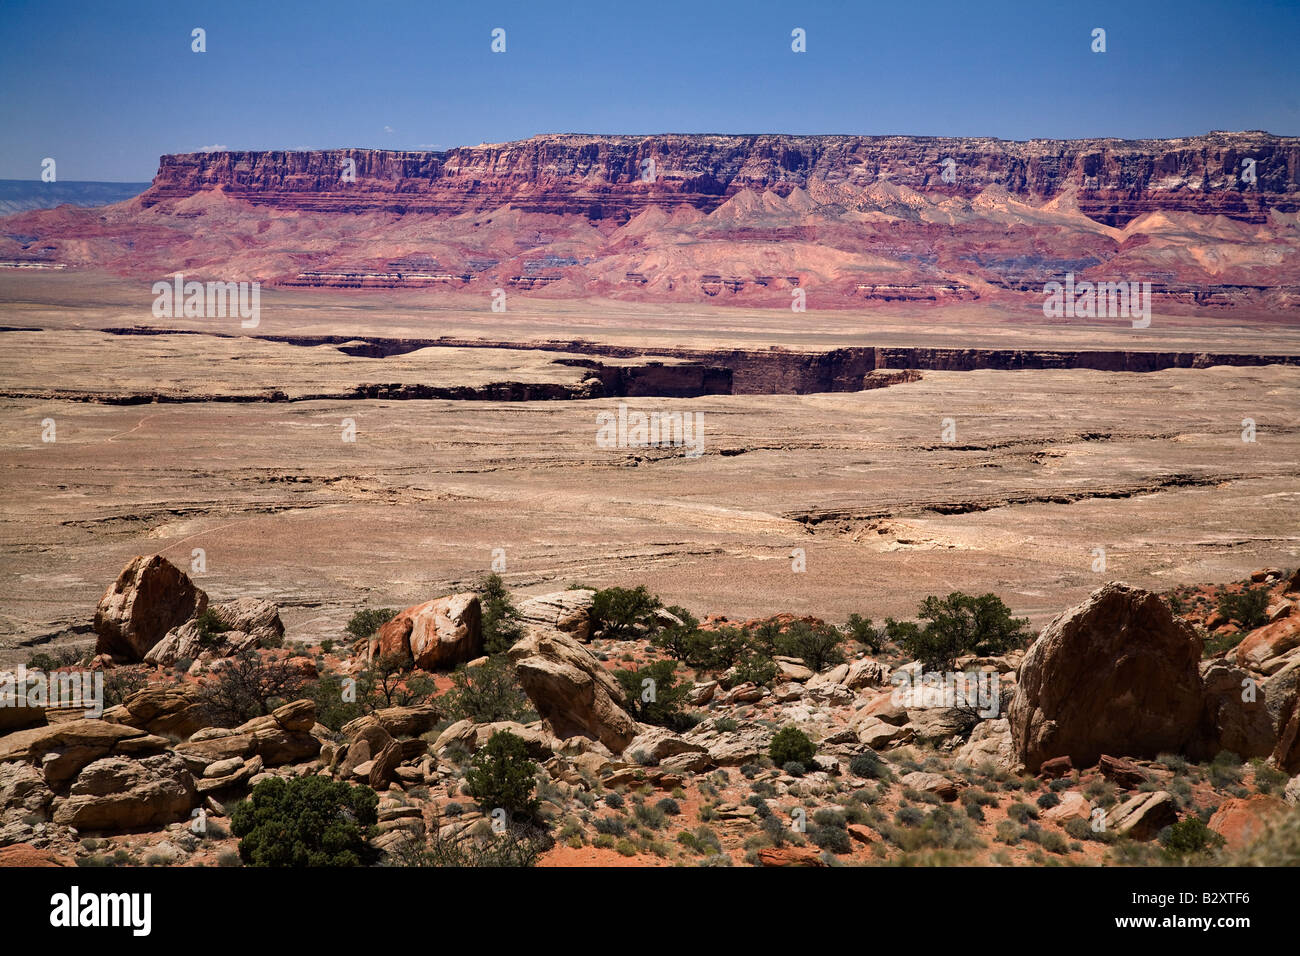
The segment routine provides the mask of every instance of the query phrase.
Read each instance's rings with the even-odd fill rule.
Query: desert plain
[[[408,606],[467,587],[495,566],[515,594],[642,583],[668,603],[739,620],[784,612],[842,622],[848,615],[910,617],[926,594],[993,591],[1036,628],[1110,579],[1159,591],[1183,584],[1239,581],[1258,568],[1297,564],[1300,493],[1300,367],[1274,364],[1116,372],[1074,368],[921,372],[920,379],[862,391],[578,397],[593,357],[564,349],[563,342],[628,347],[640,357],[598,359],[604,365],[681,364],[683,349],[716,366],[729,349],[816,353],[861,346],[1213,352],[1260,356],[1300,356],[1300,331],[1265,314],[1157,313],[1145,330],[1124,321],[1046,319],[1031,306],[933,308],[900,304],[823,311],[518,298],[501,314],[482,297],[431,290],[264,290],[259,326],[241,329],[238,319],[155,319],[147,282],[75,271],[0,270],[0,423],[5,451],[0,457],[0,663],[18,663],[40,645],[93,646],[90,622],[100,595],[134,554],[163,554],[218,600],[248,596],[278,603],[290,642],[337,638],[358,608]],[[599,447],[596,416],[622,405],[649,413],[699,412],[703,454],[689,458],[680,447]],[[507,402],[473,397],[498,384],[558,389],[569,396]],[[470,398],[393,398],[373,385],[459,389]],[[443,338],[453,341],[370,356],[347,344]]]

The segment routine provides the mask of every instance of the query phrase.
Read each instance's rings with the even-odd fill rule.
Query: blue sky
[[[15,2],[0,0],[0,178],[37,179],[43,157],[55,157],[60,180],[148,181],[161,154],[212,147],[280,149],[341,147],[432,148],[511,140],[546,132],[653,133],[667,132],[989,135],[1005,138],[1193,135],[1213,129],[1260,129],[1300,135],[1300,1],[1150,2],[824,2],[630,0],[564,3],[363,2]],[[797,26],[807,30],[807,53],[792,53],[790,32]],[[1107,29],[1107,53],[1090,52],[1092,28]],[[207,53],[190,52],[193,27],[207,30]],[[494,27],[506,29],[506,53],[489,50]]]

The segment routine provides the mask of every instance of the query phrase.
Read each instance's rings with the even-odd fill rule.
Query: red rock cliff
[[[361,149],[306,152],[212,152],[162,156],[157,176],[142,200],[147,205],[215,189],[253,203],[298,210],[456,213],[497,208],[508,203],[527,212],[577,213],[587,217],[623,219],[648,206],[690,205],[709,212],[742,189],[769,189],[783,196],[800,186],[819,201],[834,201],[837,188],[885,181],[927,193],[972,197],[993,185],[1015,196],[1042,202],[1074,189],[1081,212],[1108,225],[1122,226],[1140,214],[1158,210],[1218,214],[1253,222],[1263,222],[1269,210],[1300,211],[1300,139],[1257,132],[1217,133],[1181,139],[1128,141],[1111,139],[1006,141],[982,138],[720,135],[608,136],[548,135],[511,143],[462,147],[443,152],[399,152]],[[1243,180],[1243,160],[1254,160],[1254,184]],[[348,159],[355,163],[355,183],[342,179]],[[953,183],[944,182],[944,160],[952,159]],[[648,159],[654,162],[655,180],[644,182]]]

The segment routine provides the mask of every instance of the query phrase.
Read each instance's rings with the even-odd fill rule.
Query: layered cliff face
[[[145,205],[219,188],[230,196],[280,208],[336,212],[374,210],[452,214],[511,205],[524,211],[625,219],[648,207],[686,204],[708,213],[744,189],[788,194],[796,186],[827,202],[870,182],[881,181],[923,192],[972,198],[993,185],[1018,198],[1046,202],[1074,188],[1081,212],[1106,225],[1121,226],[1142,214],[1160,210],[1222,215],[1262,223],[1269,209],[1300,211],[1300,139],[1249,133],[1217,133],[1178,140],[1043,140],[1012,142],[983,138],[669,135],[641,137],[561,135],[427,153],[354,150],[307,152],[217,152],[163,156]]]
[[[152,186],[136,200],[95,210],[64,207],[0,219],[0,261],[34,268],[99,269],[149,280],[182,272],[199,279],[248,280],[292,288],[411,289],[469,297],[470,307],[499,295],[725,304],[786,310],[989,303],[1036,312],[1052,283],[1150,285],[1142,308],[1178,312],[1235,309],[1284,319],[1300,312],[1300,140],[1247,131],[1173,140],[1005,141],[908,137],[688,136],[552,136],[431,153],[343,150],[312,152],[214,152],[164,157]],[[1128,324],[1128,308],[1103,316]],[[1073,304],[1055,318],[1075,319]]]

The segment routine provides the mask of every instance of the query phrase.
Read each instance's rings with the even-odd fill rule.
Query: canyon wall
[[[521,210],[623,220],[648,207],[686,204],[709,212],[744,188],[785,194],[802,187],[820,201],[833,201],[836,187],[882,181],[927,193],[974,197],[992,185],[1024,199],[1049,200],[1070,189],[1077,190],[1079,210],[1098,221],[1119,226],[1144,213],[1159,210],[1216,214],[1262,223],[1269,209],[1300,211],[1300,139],[1257,132],[1215,132],[1205,135],[1171,140],[1035,140],[1019,142],[977,138],[669,134],[652,136],[547,135],[509,143],[461,147],[441,152],[406,152],[352,149],[305,152],[255,151],[206,152],[163,156],[155,179],[141,201],[147,206],[213,189],[252,203],[288,209],[327,212],[458,213],[498,208],[508,203]],[[950,183],[943,177],[947,159],[952,159]]]

